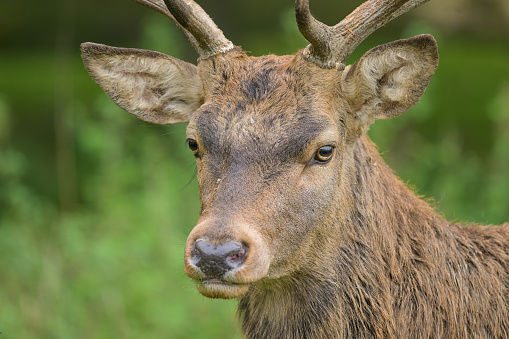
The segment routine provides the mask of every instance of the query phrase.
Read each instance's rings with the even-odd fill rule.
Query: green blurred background
[[[79,44],[86,41],[156,50],[193,62],[198,58],[176,26],[163,16],[128,0],[92,0],[0,1],[0,330],[4,338],[239,338],[234,301],[212,300],[200,296],[183,272],[183,246],[198,216],[198,199],[194,160],[185,144],[185,125],[159,126],[141,122],[115,106],[89,77],[81,64]],[[449,219],[498,225],[509,220],[509,2],[505,0],[436,0],[394,21],[365,41],[350,61],[375,45],[423,33],[433,33],[439,44],[440,66],[423,98],[415,107],[399,118],[376,123],[369,132],[394,170],[422,195],[434,198],[434,203]],[[201,0],[201,4],[234,43],[257,55],[293,53],[307,45],[294,24],[292,0]],[[362,2],[358,0],[311,0],[314,15],[328,24],[335,24]]]

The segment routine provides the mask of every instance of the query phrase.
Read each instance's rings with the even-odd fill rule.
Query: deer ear
[[[118,106],[141,119],[153,123],[162,124],[188,122],[195,110],[200,107],[203,102],[203,94],[196,66],[164,54],[147,50],[120,48],[91,43],[83,43],[81,47],[84,65],[92,78]]]
[[[385,119],[397,116],[405,112],[419,100],[427,86],[438,65],[438,55],[436,42],[431,35],[420,35],[412,38],[400,40],[376,47],[367,52],[353,65],[346,68],[341,79],[343,92],[349,104],[351,113],[355,114],[362,124],[370,124],[376,119]]]

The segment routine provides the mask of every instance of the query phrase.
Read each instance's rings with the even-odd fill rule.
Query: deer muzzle
[[[246,293],[252,284],[266,276],[270,265],[270,256],[262,237],[254,228],[245,223],[237,223],[231,227],[226,227],[210,220],[206,220],[198,223],[189,236],[186,244],[185,257],[185,273],[194,280],[200,293],[207,297],[228,299],[239,297]]]

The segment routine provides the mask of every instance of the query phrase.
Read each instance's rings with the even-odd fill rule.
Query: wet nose
[[[194,244],[191,256],[191,262],[201,270],[207,277],[222,278],[226,272],[239,268],[243,264],[248,252],[248,247],[240,242],[230,241],[216,246],[202,239],[198,239]]]

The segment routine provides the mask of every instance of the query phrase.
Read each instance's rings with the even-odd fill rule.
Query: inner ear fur
[[[83,60],[86,68],[92,78],[118,106],[141,119],[153,123],[162,124],[188,122],[191,116],[203,103],[203,93],[196,66],[164,54],[147,50],[124,48],[119,48],[93,43],[83,43],[81,47]]]
[[[341,84],[343,92],[353,114],[364,124],[370,124],[376,119],[388,119],[399,115],[405,112],[419,100],[427,86],[438,65],[438,54],[436,40],[430,35],[420,35],[415,37],[396,41],[373,48],[367,52],[353,65],[346,68],[342,75]]]

